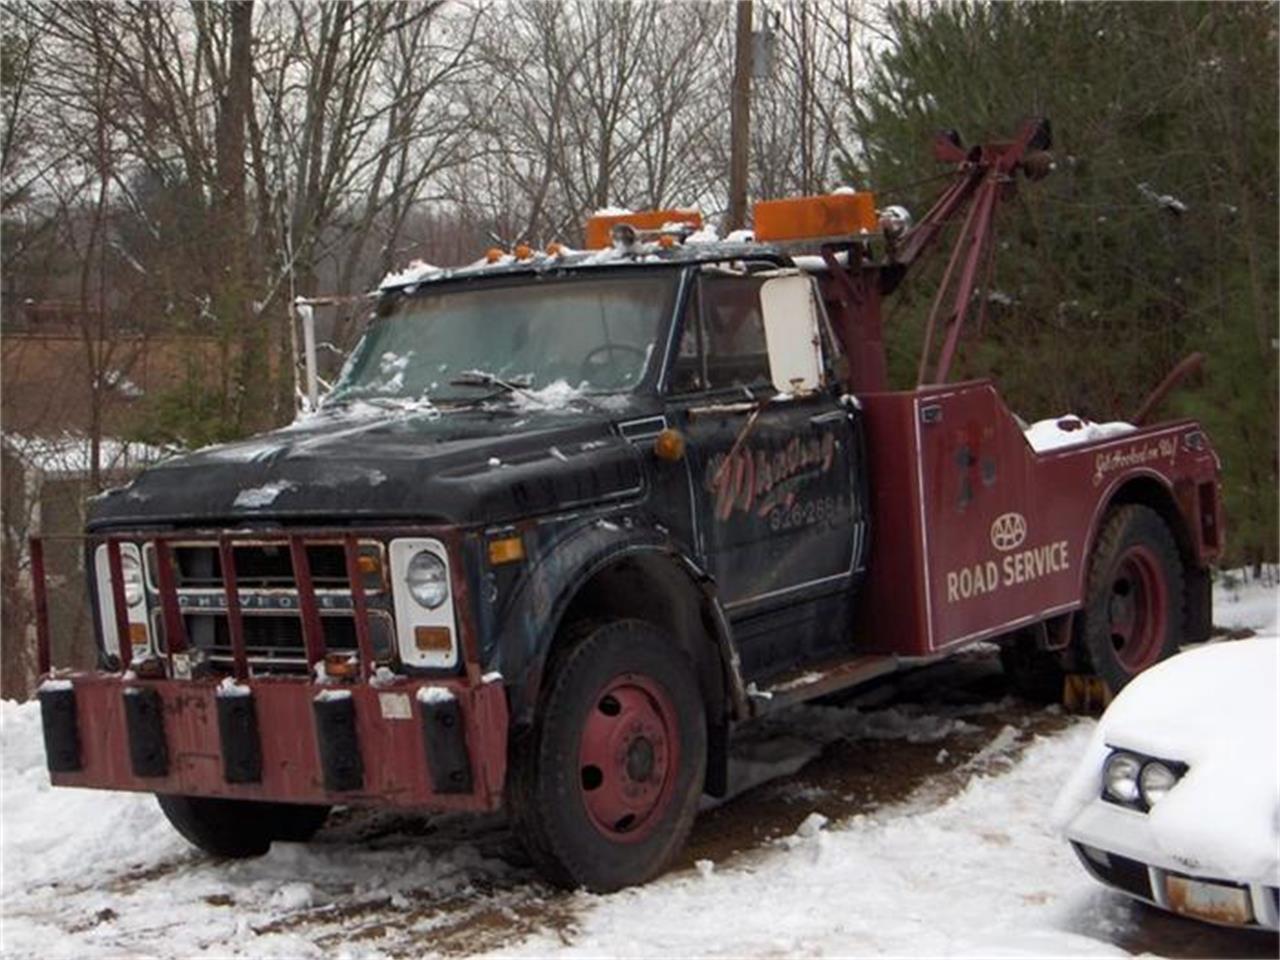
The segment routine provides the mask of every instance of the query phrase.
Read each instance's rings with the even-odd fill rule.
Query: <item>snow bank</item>
[[[0,889],[6,902],[12,893],[78,877],[105,867],[123,871],[128,866],[152,864],[162,858],[180,855],[188,846],[168,825],[153,798],[144,794],[130,794],[67,788],[52,789],[46,767],[39,704],[35,700],[24,704],[0,700],[0,752],[3,756],[3,791],[0,800],[0,819],[3,823],[3,871],[0,877]]]
[[[1070,414],[1060,417],[1036,422],[1026,429],[1025,434],[1027,440],[1034,450],[1041,453],[1064,447],[1105,439],[1135,431],[1136,426],[1123,422],[1096,423]]]
[[[1128,956],[1124,951],[1098,941],[1092,920],[1080,924],[1079,913],[1095,894],[1067,845],[1049,827],[1044,814],[1090,734],[1090,723],[1084,721],[1054,739],[1037,742],[1010,773],[977,779],[943,806],[925,811],[908,806],[832,825],[819,817],[807,817],[796,832],[760,854],[717,864],[705,861],[691,870],[607,897],[578,894],[573,900],[582,910],[568,942],[551,930],[496,955],[505,956],[862,956],[882,954],[914,956]]]
[[[1280,634],[1280,603],[1275,589],[1280,585],[1280,566],[1268,565],[1263,568],[1259,577],[1255,577],[1251,570],[1243,568],[1220,572],[1214,585],[1213,618],[1215,625],[1228,629],[1247,628],[1262,634]]]
[[[1147,814],[1154,841],[1167,858],[1194,865],[1197,873],[1280,885],[1280,716],[1276,713],[1280,686],[1280,638],[1271,636],[1213,643],[1183,653],[1145,672],[1123,690],[1101,719],[1085,755],[1054,807],[1053,820],[1061,830],[1100,795],[1102,764],[1113,747],[1128,748],[1147,755],[1186,763],[1189,768],[1177,786]]]

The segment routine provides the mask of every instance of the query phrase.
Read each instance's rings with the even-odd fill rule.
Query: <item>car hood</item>
[[[450,410],[361,406],[324,411],[285,428],[244,441],[205,448],[151,467],[130,484],[95,499],[87,522],[90,531],[126,526],[234,524],[257,521],[344,523],[354,518],[411,518],[418,522],[497,523],[558,509],[638,494],[643,479],[636,450],[618,435],[610,412],[584,402],[569,408],[530,411],[503,404]]]
[[[1100,802],[1102,764],[1113,749],[1127,749],[1144,755],[1187,764],[1187,771],[1172,790],[1146,815],[1156,851],[1199,874],[1274,884],[1280,882],[1280,720],[1277,709],[1280,680],[1280,638],[1269,636],[1246,640],[1216,642],[1182,653],[1140,675],[1121,692],[1100,720],[1084,759],[1058,800],[1052,819],[1070,833],[1070,822],[1090,803]]]

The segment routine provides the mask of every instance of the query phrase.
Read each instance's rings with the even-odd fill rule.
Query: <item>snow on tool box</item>
[[[699,216],[683,210],[601,214],[586,231],[600,249],[494,250],[468,269],[422,268],[387,278],[364,336],[320,406],[277,432],[169,460],[93,504],[85,538],[101,670],[69,676],[50,663],[44,544],[31,543],[40,655],[45,736],[54,783],[156,792],[179,831],[207,850],[241,857],[317,830],[330,804],[511,811],[540,870],[555,882],[605,891],[655,877],[680,850],[702,793],[726,792],[728,735],[736,724],[991,639],[1006,645],[1014,683],[1041,690],[1070,673],[1097,673],[1113,689],[1210,627],[1209,565],[1222,549],[1217,456],[1194,421],[1147,422],[1192,359],[1165,381],[1127,425],[1082,425],[1075,444],[1069,419],[1025,432],[989,382],[951,382],[953,363],[999,200],[1020,173],[1033,180],[1047,173],[1048,122],[1033,121],[1012,141],[963,150],[952,137],[934,145],[956,177],[916,227],[899,207],[877,214],[871,194],[847,192],[761,204],[754,237],[708,242]],[[890,389],[879,302],[971,204],[928,324],[916,388]]]

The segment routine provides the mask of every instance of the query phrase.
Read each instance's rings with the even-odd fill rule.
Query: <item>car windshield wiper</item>
[[[505,379],[489,372],[478,370],[470,370],[462,373],[449,381],[449,385],[460,386],[497,387],[502,392],[512,393],[516,392],[525,393],[532,385],[532,378],[527,376]]]

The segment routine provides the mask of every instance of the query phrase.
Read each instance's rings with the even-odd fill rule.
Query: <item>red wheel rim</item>
[[[1108,611],[1110,638],[1118,660],[1127,671],[1134,675],[1157,661],[1163,647],[1167,624],[1167,589],[1159,559],[1148,547],[1137,544],[1123,553],[1112,580]]]
[[[645,675],[624,674],[606,683],[591,703],[583,725],[579,758],[579,788],[588,817],[599,832],[615,842],[639,842],[653,829],[672,800],[679,760],[678,727],[674,707],[663,689]]]

